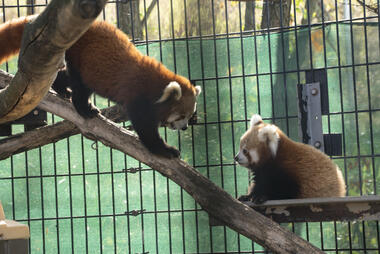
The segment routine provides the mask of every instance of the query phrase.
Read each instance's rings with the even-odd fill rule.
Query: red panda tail
[[[12,20],[0,25],[0,64],[19,52],[21,44],[22,35],[24,30],[25,25],[27,24],[31,17],[23,17],[16,19]]]

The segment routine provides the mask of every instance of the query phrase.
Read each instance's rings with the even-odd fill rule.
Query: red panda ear
[[[201,86],[196,86],[195,80],[190,80],[190,83],[193,84],[191,85],[195,87],[195,91],[196,91],[195,95],[196,97],[200,95],[198,94],[200,94],[202,90]]]
[[[181,98],[182,94],[181,86],[180,86],[178,82],[174,81],[172,81],[166,86],[161,97],[155,102],[158,103],[159,103],[167,101],[172,95],[175,100],[179,100]]]
[[[273,157],[275,157],[277,153],[279,141],[280,139],[279,133],[277,131],[277,127],[273,125],[266,125],[265,127],[261,128],[258,132],[258,139],[262,142],[266,143],[269,148],[271,153]]]
[[[252,115],[250,122],[250,128],[252,128],[256,125],[261,124],[259,123],[263,123],[261,116],[257,114],[253,114],[255,115]]]
[[[196,97],[200,95],[198,94],[200,94],[202,90],[201,86],[195,86],[196,94],[195,93]]]

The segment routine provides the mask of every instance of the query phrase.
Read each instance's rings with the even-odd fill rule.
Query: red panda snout
[[[189,120],[192,119],[196,111],[196,107],[197,105],[196,101],[202,89],[198,86],[194,86],[193,91],[182,92],[181,86],[176,82],[170,82],[170,84],[166,87],[162,96],[158,101],[163,102],[166,100],[162,101],[163,97],[167,98],[171,97],[164,94],[167,93],[171,93],[175,92],[178,96],[174,97],[175,100],[171,107],[171,113],[163,120],[161,125],[169,128],[175,130],[185,130],[188,128]]]
[[[234,159],[239,165],[252,169],[259,163],[260,159],[259,153],[258,153],[257,149],[247,149],[244,145],[236,155]]]

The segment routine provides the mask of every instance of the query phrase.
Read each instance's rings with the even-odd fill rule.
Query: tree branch
[[[372,5],[370,5],[361,0],[357,0],[361,6],[362,4],[362,6],[367,8],[371,11],[377,14],[378,14],[378,6],[376,4]]]
[[[0,160],[2,160],[19,153],[28,151],[48,144],[57,142],[65,138],[78,134],[80,134],[80,130],[71,122],[66,120],[64,120],[55,124],[42,127],[29,131],[11,136],[0,140]],[[102,114],[106,116],[108,119],[115,120],[116,122],[129,120],[124,117],[119,108],[119,106],[114,106],[109,108],[102,110]]]
[[[64,120],[55,124],[46,126],[27,132],[14,135],[0,140],[0,160],[6,159],[12,155],[30,150],[45,145],[56,142],[60,140],[80,133],[80,131],[71,121]],[[127,121],[128,120],[123,112],[123,109],[118,105],[116,105],[102,110],[102,114],[107,118],[115,122]],[[13,77],[14,76],[0,70],[0,89],[5,87],[9,84]]]
[[[26,25],[21,45],[20,55],[18,65],[18,71],[8,87],[0,91],[0,123],[8,122],[19,118],[25,115],[38,105],[41,100],[48,91],[53,81],[55,80],[57,72],[63,65],[63,60],[64,52],[86,31],[105,5],[106,0],[52,0],[45,10],[36,18],[32,19],[31,23]]]
[[[146,11],[145,15],[141,21],[141,24],[145,24],[145,23],[149,17],[155,6],[157,4],[157,0],[153,0],[150,4],[147,10]]]

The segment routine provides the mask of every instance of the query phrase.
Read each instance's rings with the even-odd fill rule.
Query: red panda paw
[[[97,116],[99,113],[100,115],[100,110],[94,106],[92,104],[91,107],[88,112],[88,116],[91,118]]]
[[[96,116],[100,113],[100,110],[94,106],[90,103],[85,107],[76,107],[77,112],[82,116],[82,117],[87,119],[92,118]]]
[[[246,195],[243,195],[238,198],[239,201],[244,202],[250,202],[248,201],[255,203],[255,204],[259,204],[263,203],[268,200],[267,196],[263,195],[259,196],[249,195],[250,194]]]
[[[261,196],[256,196],[252,197],[252,202],[256,204],[261,204],[268,200],[268,197],[265,195],[259,195]]]
[[[175,148],[171,146],[166,145],[166,146],[161,149],[157,151],[155,151],[155,155],[156,154],[163,157],[171,159],[174,158],[179,158],[180,156],[180,152]]]
[[[238,200],[242,202],[252,201],[252,195],[240,195],[242,196],[238,197]]]

